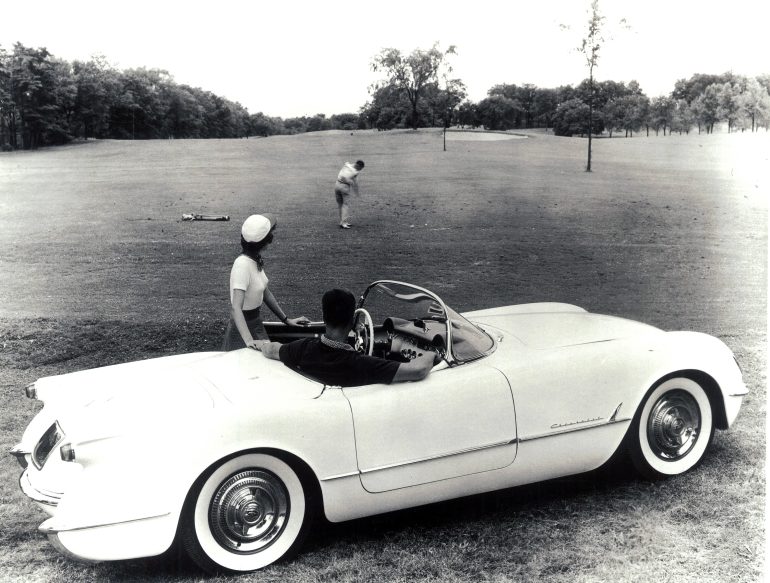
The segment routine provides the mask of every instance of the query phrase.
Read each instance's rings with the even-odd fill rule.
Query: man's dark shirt
[[[382,383],[386,384],[391,383],[399,367],[398,362],[361,354],[355,351],[331,347],[323,344],[319,338],[306,338],[282,345],[279,350],[279,358],[286,366],[326,384],[348,387]]]

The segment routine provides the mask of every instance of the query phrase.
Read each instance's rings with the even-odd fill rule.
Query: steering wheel
[[[354,326],[353,330],[355,335],[354,347],[356,351],[372,356],[374,341],[374,329],[372,319],[368,311],[363,308],[357,308],[354,313]]]

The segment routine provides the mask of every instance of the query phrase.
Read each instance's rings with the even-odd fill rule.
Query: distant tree
[[[650,106],[650,115],[649,120],[657,135],[662,127],[664,137],[668,128],[672,128],[675,109],[675,101],[672,97],[664,96],[660,96],[652,99]]]
[[[552,126],[552,120],[558,104],[558,94],[556,89],[542,89],[538,88],[535,92],[532,105],[533,124],[537,127],[544,127],[547,129]]]
[[[705,127],[707,133],[713,133],[714,124],[720,121],[720,95],[723,84],[715,83],[706,87],[702,94],[693,101],[692,106],[694,112],[698,123],[699,133],[700,133],[701,126]]]
[[[332,128],[332,124],[330,120],[326,118],[325,114],[320,113],[308,119],[306,126],[306,132],[323,131],[328,130]]]
[[[674,107],[671,125],[671,132],[676,131],[681,135],[683,132],[688,134],[693,125],[696,123],[695,116],[693,109],[684,98],[674,100]]]
[[[601,111],[607,102],[628,95],[635,93],[622,82],[616,82],[611,80],[603,81],[594,81],[592,90],[590,79],[585,79],[575,88],[573,96],[581,98],[587,105],[592,98],[593,104],[595,110]]]
[[[336,114],[331,116],[330,121],[333,129],[349,130],[362,129],[361,124],[361,118],[359,114],[351,113],[344,113],[342,114]]]
[[[266,116],[264,113],[260,112],[250,116],[249,126],[251,135],[266,137],[273,135],[281,134],[284,130],[284,121],[280,118]]]
[[[460,104],[458,109],[457,118],[458,124],[462,127],[468,126],[472,128],[477,128],[480,124],[477,106],[472,102],[467,100]]]
[[[623,116],[622,105],[619,98],[614,98],[606,103],[602,110],[601,115],[605,128],[608,132],[609,137],[611,138],[614,130],[622,125]]]
[[[557,105],[561,104],[575,98],[580,98],[580,96],[575,88],[570,85],[560,86],[556,89],[556,99]]]
[[[732,132],[733,128],[740,119],[742,111],[740,95],[741,95],[740,85],[727,82],[717,86],[718,88],[718,117],[727,121],[728,125],[728,133]]]
[[[477,105],[476,110],[480,124],[489,130],[507,130],[515,127],[517,117],[522,110],[518,102],[505,96],[494,94],[480,101]]]
[[[15,103],[12,98],[11,91],[12,78],[11,73],[12,61],[11,57],[4,48],[0,45],[0,148],[14,148],[16,144],[11,142],[15,139],[15,130],[13,133],[13,139],[11,130],[15,117]]]
[[[746,91],[740,95],[739,101],[742,112],[747,116],[750,121],[750,126],[753,133],[758,126],[758,123],[767,126],[767,121],[770,116],[770,94],[768,91],[769,83],[767,88],[760,83],[759,78],[750,80],[747,84]]]
[[[545,94],[533,84],[526,84],[519,86],[512,84],[500,84],[492,87],[488,92],[488,96],[501,95],[510,99],[518,104],[518,111],[514,127],[533,127],[536,118],[544,114],[549,121],[555,110],[556,103],[551,100],[550,104],[546,96],[549,98],[553,97],[553,89],[550,94]],[[546,108],[547,104],[551,106]]]
[[[765,74],[755,77],[756,82],[766,90],[770,95],[770,74]]]
[[[18,137],[21,136],[21,148],[34,149],[46,144],[63,143],[71,138],[70,123],[73,114],[75,87],[70,67],[66,62],[53,58],[45,48],[33,49],[16,42],[12,55],[7,59],[4,67],[7,81],[7,86],[3,93],[6,103],[4,107],[9,141],[12,147],[19,147]]]
[[[184,85],[180,86],[171,85],[167,89],[167,112],[164,122],[164,133],[178,139],[206,137],[204,130],[205,125],[202,108],[199,103],[192,88]]]
[[[41,116],[44,120],[42,128],[42,143],[59,145],[69,142],[73,137],[73,119],[75,114],[77,90],[70,63],[57,58],[51,58],[50,63],[47,102],[41,108]]]
[[[573,98],[559,104],[556,110],[553,121],[553,125],[554,135],[563,136],[585,135],[593,125],[588,121],[592,112],[588,104],[584,103],[581,99]]]
[[[371,67],[374,72],[382,72],[386,74],[385,80],[372,87],[372,94],[384,86],[392,86],[405,94],[411,106],[410,124],[413,129],[417,129],[419,118],[418,109],[427,87],[433,83],[437,83],[439,70],[442,65],[449,56],[455,54],[455,47],[451,46],[445,51],[441,51],[436,42],[430,50],[415,49],[409,56],[402,54],[400,50],[393,48],[384,49],[372,60]]]
[[[74,119],[77,134],[86,139],[93,137],[102,138],[107,137],[109,129],[110,109],[116,103],[118,95],[118,72],[110,66],[105,57],[99,55],[86,62],[76,61],[72,64],[76,87],[76,102]]]
[[[404,93],[394,85],[385,85],[373,91],[372,96],[372,101],[368,102],[362,109],[362,113],[369,126],[382,130],[387,130],[402,127],[407,127],[411,114],[411,104]]]
[[[691,103],[701,95],[709,85],[722,83],[725,82],[724,76],[720,75],[706,74],[694,74],[688,79],[681,79],[676,81],[672,96],[675,99],[685,99],[687,103]]]
[[[646,96],[637,94],[632,94],[621,97],[616,101],[620,114],[620,128],[625,130],[625,137],[632,137],[634,131],[638,131],[648,118],[649,108],[649,101]]]

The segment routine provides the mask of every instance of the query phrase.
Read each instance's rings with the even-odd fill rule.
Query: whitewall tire
[[[195,489],[182,517],[182,538],[185,549],[194,562],[208,572],[224,572],[241,573],[255,571],[294,554],[301,544],[309,528],[310,516],[305,489],[298,475],[288,464],[274,456],[261,453],[249,453],[225,461],[211,471]]]
[[[671,378],[653,388],[646,396],[635,416],[629,431],[629,449],[634,466],[644,476],[652,479],[681,474],[695,467],[702,459],[713,437],[714,429],[712,408],[708,396],[702,386],[689,378]]]

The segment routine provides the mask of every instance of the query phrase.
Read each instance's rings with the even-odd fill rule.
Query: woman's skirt
[[[270,340],[260,317],[260,308],[251,310],[244,310],[243,313],[248,327],[254,340]],[[246,346],[231,315],[226,329],[222,347],[222,351],[229,351],[247,347]]]

